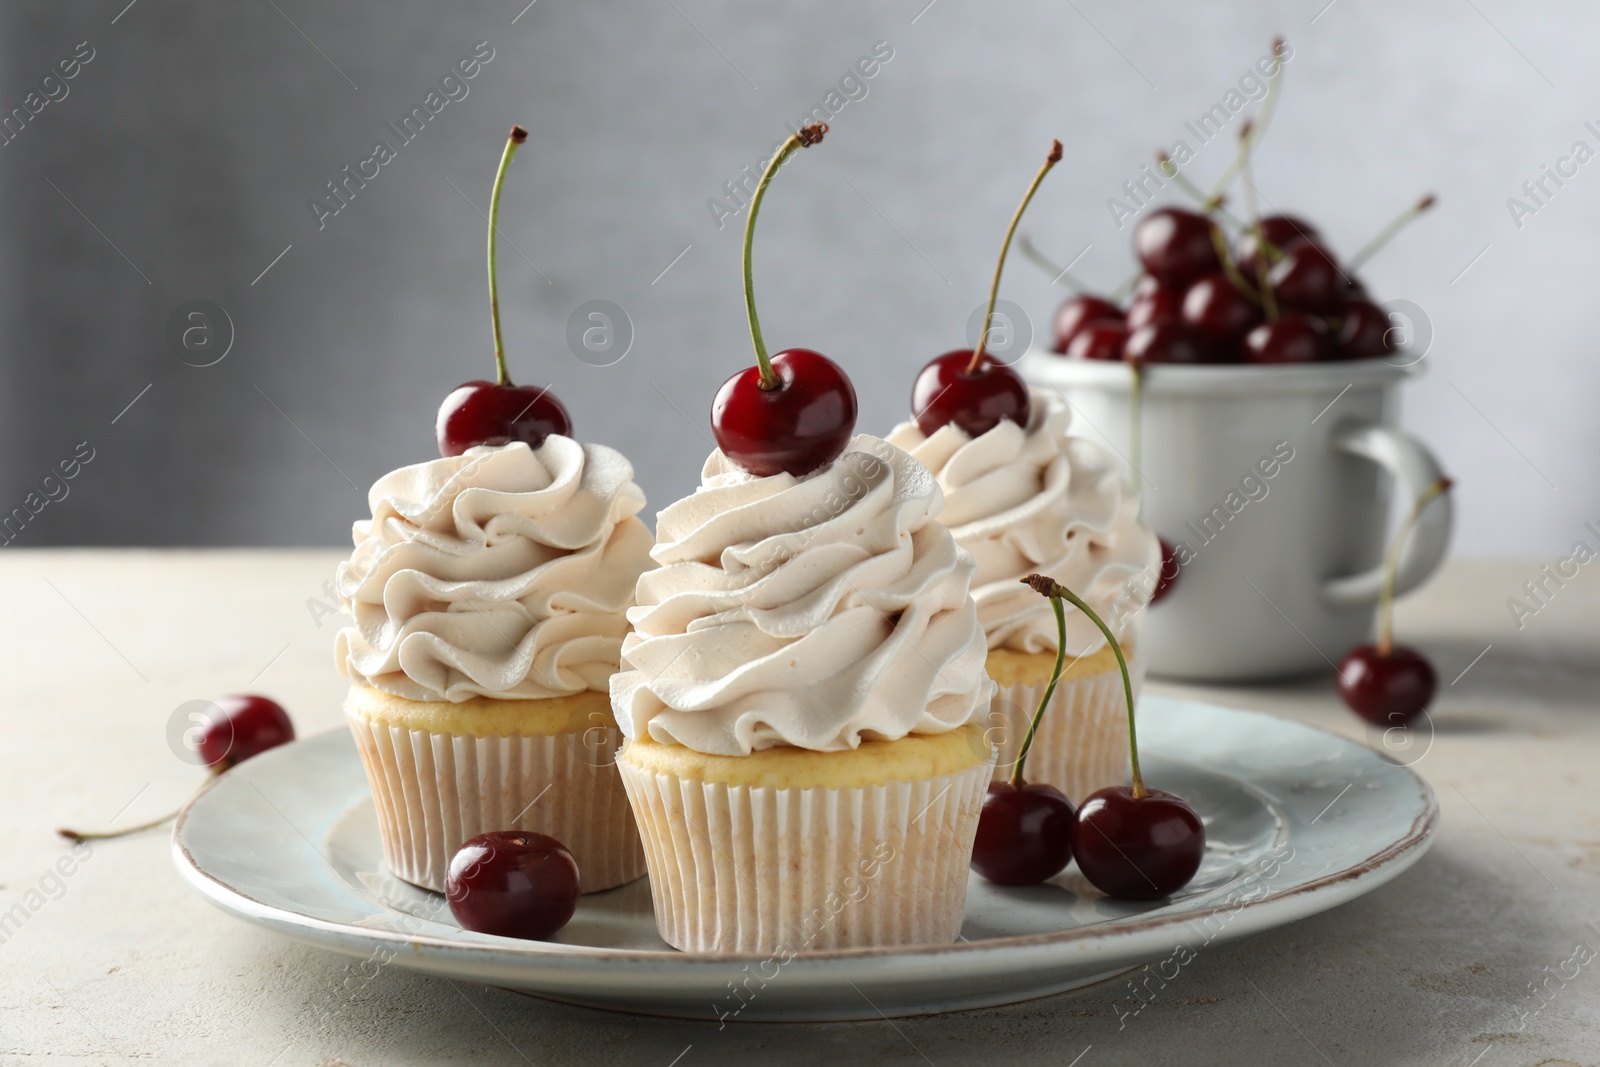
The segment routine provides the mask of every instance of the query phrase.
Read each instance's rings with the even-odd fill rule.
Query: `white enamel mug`
[[[1246,681],[1328,670],[1352,646],[1371,638],[1393,508],[1402,515],[1442,471],[1430,450],[1397,427],[1398,386],[1421,368],[1368,360],[1299,366],[1150,366],[1145,373],[1141,466],[1145,522],[1177,548],[1184,565],[1173,591],[1147,613],[1143,641],[1151,675],[1203,681]],[[1072,433],[1098,442],[1130,463],[1130,367],[1120,363],[1073,360],[1036,350],[1019,362],[1019,369],[1034,385],[1060,390],[1073,409]],[[1427,508],[1401,555],[1395,590],[1402,594],[1424,582],[1445,557],[1453,519],[1448,493]]]

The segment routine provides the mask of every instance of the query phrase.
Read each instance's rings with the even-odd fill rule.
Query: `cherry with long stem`
[[[1417,218],[1431,209],[1437,202],[1437,197],[1430,193],[1403,211],[1392,220],[1349,259],[1347,265],[1352,272],[1357,270],[1381,250],[1402,230]]]
[[[1061,601],[1071,603],[1101,630],[1116,658],[1123,683],[1128,725],[1131,785],[1102,788],[1086,797],[1076,812],[1071,847],[1081,872],[1096,887],[1114,898],[1134,900],[1158,899],[1178,891],[1192,879],[1205,853],[1205,831],[1199,816],[1187,802],[1171,794],[1145,786],[1139,759],[1131,674],[1119,641],[1104,620],[1074,592],[1045,575],[1031,574],[1021,581],[1053,601],[1064,637]]]
[[[1430,503],[1453,486],[1453,479],[1441,477],[1429,485],[1418,497],[1412,509],[1398,530],[1386,558],[1384,576],[1379,599],[1376,647],[1381,654],[1386,655],[1393,649],[1393,609],[1396,579],[1401,553],[1415,526]]]
[[[828,128],[824,123],[810,123],[788,137],[764,169],[750,203],[744,235],[742,260],[744,295],[756,365],[732,375],[720,387],[712,405],[711,422],[718,445],[730,461],[759,478],[784,474],[801,477],[832,462],[847,447],[856,422],[857,402],[854,388],[845,372],[829,358],[809,349],[793,348],[769,357],[757,314],[753,290],[752,250],[755,224],[767,190],[779,167],[799,149],[820,143]]]
[[[503,386],[511,384],[505,357],[499,309],[497,275],[497,223],[500,201],[505,178],[517,150],[527,140],[527,130],[517,124],[511,129],[493,184],[488,215],[487,258],[487,270],[496,374],[496,384]]]
[[[967,375],[976,375],[984,366],[984,357],[1004,266],[1014,234],[1021,219],[1044,178],[1062,157],[1063,149],[1060,140],[1053,140],[1050,152],[1027,189],[1006,230],[996,265],[986,310],[980,335],[967,368]]]

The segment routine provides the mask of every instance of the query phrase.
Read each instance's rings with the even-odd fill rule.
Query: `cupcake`
[[[619,660],[637,577],[650,566],[651,533],[637,515],[646,502],[627,459],[612,449],[552,433],[535,448],[524,442],[479,447],[387,473],[369,491],[371,519],[354,523],[354,555],[339,567],[336,584],[342,604],[355,621],[336,638],[337,664],[352,683],[345,710],[371,784],[386,861],[397,877],[442,892],[450,858],[463,841],[490,830],[530,830],[556,837],[577,857],[585,893],[607,889],[642,876],[645,859],[613,758],[620,741],[607,694]]]
[[[940,519],[976,561],[973,594],[987,643],[987,671],[999,687],[989,712],[990,737],[1000,749],[995,776],[1007,775],[1052,673],[1059,640],[1050,603],[1019,583],[1029,573],[1043,573],[1075,591],[1110,625],[1128,656],[1136,686],[1144,674],[1137,633],[1161,563],[1157,537],[1139,521],[1139,498],[1126,484],[1118,462],[1094,443],[1068,435],[1070,411],[1058,394],[1030,388],[1025,428],[1007,417],[974,437],[952,421],[926,435],[913,420],[897,426],[887,439],[931,470],[946,498]],[[1067,606],[1067,666],[1043,718],[1028,762],[1029,780],[1055,785],[1076,802],[1101,787],[1125,783],[1127,772],[1125,707],[1116,658],[1099,630],[1083,613]]]
[[[618,724],[628,740],[617,763],[645,844],[658,928],[668,944],[690,951],[796,952],[811,949],[954,941],[961,928],[972,845],[995,754],[982,725],[994,687],[984,672],[986,644],[970,592],[974,561],[936,520],[943,494],[924,466],[879,439],[857,435],[838,458],[809,474],[752,475],[718,449],[706,460],[700,489],[659,513],[653,568],[642,575],[611,697]]]

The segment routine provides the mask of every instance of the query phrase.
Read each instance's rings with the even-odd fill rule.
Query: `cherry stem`
[[[1268,79],[1267,91],[1253,125],[1250,147],[1252,151],[1263,137],[1275,111],[1276,104],[1281,92],[1283,66],[1281,57],[1284,41],[1281,36],[1272,41],[1272,56],[1280,61],[1272,77]],[[1240,170],[1241,159],[1236,157],[1217,179],[1213,187],[1212,197],[1220,196],[1226,190]]]
[[[1047,576],[1035,573],[1023,578],[1022,582],[1053,601],[1058,622],[1059,644],[1064,650],[1065,641],[1065,622],[1061,602],[1065,600],[1086,615],[1105,636],[1118,662],[1125,693],[1129,731],[1132,792],[1134,799],[1141,799],[1149,794],[1143,784],[1138,757],[1134,711],[1135,707],[1130,674],[1120,643],[1102,618],[1077,595]],[[1058,649],[1058,656],[1052,680],[1034,720],[1035,727],[1061,673],[1064,657]],[[1021,773],[1021,756],[1014,781],[1019,781]],[[1022,755],[1026,755],[1026,743]],[[1031,729],[1028,740],[1032,739]]]
[[[1066,637],[1064,609],[1060,598],[1050,598],[1056,619],[1058,632],[1058,649],[1051,679],[1031,720],[1028,732],[1020,749],[1011,780],[1013,787],[1021,788],[1025,782],[1023,772],[1025,761],[1030,750],[1039,724],[1056,688],[1064,666]]]
[[[1404,228],[1435,205],[1436,197],[1429,193],[1416,203],[1403,211],[1355,253],[1346,264],[1351,271],[1358,269],[1375,254],[1380,251]]]
[[[1129,458],[1136,489],[1140,494],[1140,518],[1142,522],[1144,499],[1142,491],[1143,478],[1142,471],[1142,413],[1145,364],[1140,358],[1130,361],[1130,424]]]
[[[1213,246],[1224,274],[1237,290],[1254,304],[1261,305],[1262,299],[1258,291],[1244,278],[1237,265],[1227,244],[1226,238],[1220,227],[1213,226],[1210,231]]]
[[[804,126],[786,140],[764,169],[750,203],[743,240],[743,284],[750,332],[759,370],[759,387],[764,390],[777,389],[780,383],[773,369],[761,332],[753,294],[752,253],[754,227],[766,190],[778,168],[798,149],[820,143],[830,127],[825,123],[813,122]]]
[[[1269,279],[1268,254],[1265,250],[1266,241],[1256,203],[1255,190],[1250,160],[1253,146],[1251,134],[1254,127],[1252,121],[1246,120],[1241,128],[1239,140],[1238,167],[1244,186],[1244,197],[1247,217],[1257,245],[1256,266],[1257,282],[1261,306],[1268,321],[1275,321],[1278,317],[1278,309]]]
[[[1087,286],[1070,273],[1070,268],[1062,267],[1047,256],[1036,247],[1027,233],[1017,238],[1020,253],[1031,262],[1052,276],[1052,284],[1065,283],[1066,287],[1078,295],[1082,295],[1090,291]]]
[[[1436,498],[1451,488],[1453,481],[1447,477],[1441,477],[1429,485],[1418,497],[1411,511],[1397,532],[1388,554],[1379,601],[1378,633],[1376,646],[1379,656],[1386,657],[1391,653],[1393,645],[1393,606],[1397,573],[1401,551],[1424,510]]]
[[[178,812],[172,812],[154,820],[121,830],[98,832],[85,832],[64,828],[57,829],[58,835],[75,843],[85,841],[113,839],[161,827],[175,818]]]
[[[1205,214],[1219,218],[1227,222],[1236,229],[1245,229],[1244,224],[1227,211],[1220,196],[1208,195],[1183,174],[1177,165],[1164,150],[1157,150],[1156,157],[1158,167],[1163,175],[1176,184],[1200,206]]]
[[[1025,211],[1044,177],[1062,157],[1063,149],[1060,140],[1053,140],[1047,158],[1034,177],[1014,214],[1006,231],[994,274],[981,333],[966,372],[969,376],[977,374],[981,370],[1004,265],[1014,233]]]
[[[494,181],[489,209],[487,251],[488,275],[497,384],[504,386],[510,383],[503,345],[498,299],[496,259],[497,220],[502,186],[512,159],[518,148],[527,139],[528,131],[519,125],[514,125],[511,131]]]

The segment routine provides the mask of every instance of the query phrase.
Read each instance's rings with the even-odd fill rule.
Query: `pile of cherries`
[[[1104,296],[1078,294],[1064,301],[1054,319],[1055,351],[1067,358],[1132,362],[1138,364],[1295,364],[1380,358],[1398,350],[1388,312],[1369,299],[1361,282],[1337,261],[1314,226],[1292,215],[1269,215],[1246,227],[1230,248],[1217,217],[1169,206],[1149,213],[1134,229],[1134,250],[1144,271],[1125,310]],[[1427,197],[1412,213],[1427,209],[1433,201]]]

